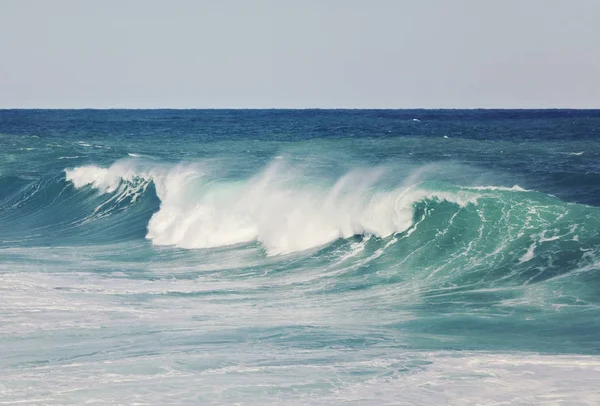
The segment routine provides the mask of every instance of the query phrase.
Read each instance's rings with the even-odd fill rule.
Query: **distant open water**
[[[0,112],[0,404],[174,404],[305,405],[328,404],[378,405],[421,404],[600,404],[600,111],[322,110],[287,111],[83,110],[76,111],[4,110]]]

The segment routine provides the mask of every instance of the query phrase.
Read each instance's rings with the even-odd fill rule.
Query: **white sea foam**
[[[466,189],[469,189],[481,191],[521,191],[519,192],[529,191],[517,185],[515,185],[511,187],[495,186],[477,186],[469,187]]]
[[[529,261],[534,258],[534,253],[535,249],[537,246],[536,242],[533,242],[529,247],[525,253],[519,258],[519,263],[524,263]]]
[[[406,184],[390,191],[375,187],[383,172],[379,169],[353,170],[332,183],[307,183],[302,174],[287,165],[284,159],[276,159],[265,169],[248,180],[237,182],[211,182],[202,166],[193,164],[170,166],[154,164],[150,166],[138,160],[125,159],[117,162],[108,168],[84,166],[66,170],[66,177],[78,188],[89,184],[104,193],[116,192],[123,181],[152,180],[161,203],[160,210],[153,215],[148,225],[147,237],[156,245],[174,245],[185,248],[205,248],[243,243],[256,240],[261,242],[269,254],[274,255],[300,251],[319,246],[340,238],[347,238],[357,234],[374,235],[382,238],[407,230],[412,224],[414,203],[424,199],[444,200],[463,206],[476,201],[480,194],[467,190],[451,192],[425,190],[414,184],[416,176],[408,176]]]
[[[600,378],[600,358],[596,356],[572,355],[542,355],[523,353],[487,353],[467,352],[459,354],[447,352],[435,352],[426,354],[430,363],[418,372],[410,375],[375,378],[368,381],[348,385],[333,395],[323,397],[321,404],[357,403],[364,404],[387,404],[512,405],[555,405],[562,404],[585,405],[594,405],[600,403],[600,394],[595,388],[594,381]],[[380,362],[376,367],[385,368],[384,363]]]

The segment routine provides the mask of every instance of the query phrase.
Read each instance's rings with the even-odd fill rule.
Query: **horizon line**
[[[123,110],[193,110],[217,111],[219,110],[240,111],[253,111],[276,110],[300,111],[319,110],[355,111],[360,110],[464,110],[499,110],[510,111],[520,110],[524,111],[531,110],[571,110],[575,111],[596,110],[600,110],[600,107],[401,107],[397,108],[393,107],[295,107],[290,107],[0,107],[0,111],[17,110],[91,110],[100,111]]]

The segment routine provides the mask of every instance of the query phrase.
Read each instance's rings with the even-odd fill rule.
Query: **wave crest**
[[[427,190],[416,184],[407,184],[385,190],[378,184],[383,169],[356,169],[333,182],[308,180],[298,170],[287,165],[284,160],[277,159],[259,173],[246,180],[232,181],[217,180],[200,165],[148,165],[138,160],[124,159],[109,167],[87,166],[66,170],[66,178],[77,188],[90,185],[103,193],[132,193],[131,188],[140,189],[139,184],[153,181],[161,207],[151,218],[148,225],[147,238],[157,245],[174,245],[184,248],[206,248],[258,241],[262,243],[269,255],[285,254],[317,247],[338,239],[360,234],[384,237],[407,230],[413,223],[414,203],[424,199],[444,200],[463,206],[476,201],[480,194],[466,190],[448,192]],[[127,183],[130,190],[122,189],[122,183]]]

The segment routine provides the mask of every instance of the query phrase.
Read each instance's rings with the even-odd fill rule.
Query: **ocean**
[[[598,405],[600,399],[600,110],[0,110],[0,404],[247,405],[534,405]]]

